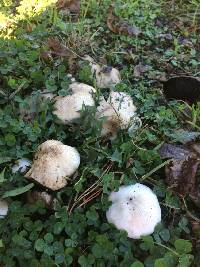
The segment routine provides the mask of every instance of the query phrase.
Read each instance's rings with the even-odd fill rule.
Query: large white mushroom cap
[[[68,124],[72,122],[76,119],[80,118],[80,112],[82,109],[83,105],[88,106],[94,106],[95,104],[95,102],[91,94],[90,93],[78,92],[77,93],[63,97],[60,96],[56,98],[56,101],[54,105],[55,109],[54,113],[64,124]]]
[[[151,189],[146,186],[142,184],[136,183],[138,184],[128,186],[124,186],[120,187],[119,191],[110,193],[109,200],[113,202],[106,214],[108,222],[114,224],[118,229],[127,231],[129,237],[134,239],[138,239],[142,236],[148,235],[153,233],[155,227],[161,220],[161,211],[160,206],[158,200],[156,196]]]
[[[1,200],[0,198],[0,218],[2,218],[6,216],[8,212],[8,204],[5,200]]]
[[[99,118],[106,117],[107,121],[103,124],[102,129],[103,127],[102,134],[103,136],[118,130],[116,129],[120,128],[123,129],[127,129],[131,124],[132,118],[137,116],[136,115],[136,108],[134,104],[133,103],[131,96],[123,92],[114,92],[112,91],[109,96],[107,101],[103,98],[100,99],[100,102],[98,107],[97,108],[97,117]]]
[[[37,151],[35,155],[35,158],[32,165],[30,170],[26,173],[25,177],[33,179],[44,186],[53,190],[57,190],[66,186],[67,182],[67,178],[71,176],[75,172],[79,166],[80,162],[80,156],[77,150],[73,147],[65,145],[61,142],[56,140],[48,140],[43,143],[39,146]]]

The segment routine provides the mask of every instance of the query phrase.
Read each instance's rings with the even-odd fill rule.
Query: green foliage
[[[99,267],[179,267],[200,266],[199,246],[195,243],[198,238],[191,227],[191,218],[200,218],[200,213],[189,201],[171,193],[164,180],[164,169],[157,168],[163,163],[158,152],[163,142],[185,142],[199,136],[200,118],[200,108],[198,103],[190,109],[191,115],[185,123],[181,117],[187,105],[174,102],[166,103],[160,91],[161,84],[157,82],[163,74],[179,71],[198,75],[200,66],[197,60],[199,56],[196,24],[198,15],[192,14],[193,22],[188,24],[177,20],[177,7],[169,5],[166,1],[120,0],[114,1],[114,13],[142,30],[142,34],[136,38],[110,32],[106,24],[107,10],[112,1],[108,0],[100,1],[81,1],[80,16],[78,22],[71,22],[68,12],[56,9],[54,0],[38,0],[24,1],[2,0],[0,6],[0,82],[0,197],[9,201],[9,211],[7,216],[0,220],[0,263],[5,267],[36,267],[64,266]],[[122,80],[115,90],[129,93],[138,107],[137,111],[144,125],[131,135],[125,130],[118,133],[117,138],[109,141],[101,137],[102,121],[96,121],[96,107],[82,107],[80,123],[68,126],[60,124],[56,117],[52,114],[53,102],[42,98],[43,89],[61,96],[69,95],[70,74],[74,75],[76,80],[95,86],[95,82],[91,74],[91,68],[83,58],[84,54],[92,55],[97,62],[114,66],[120,69]],[[57,192],[49,192],[57,201],[53,210],[49,209],[40,201],[31,204],[27,200],[27,192],[36,188],[42,190],[41,185],[30,183],[19,173],[12,174],[12,167],[16,160],[24,157],[32,159],[38,145],[49,139],[56,139],[77,148],[81,155],[81,164],[79,170],[66,187]],[[117,190],[121,184],[132,184],[145,178],[144,183],[150,186],[158,196],[162,210],[162,223],[157,226],[153,234],[134,241],[128,238],[126,232],[117,230],[113,225],[108,224],[105,215],[109,206],[108,197],[109,191]],[[53,54],[47,59],[42,57],[42,52],[49,52],[47,41],[49,37],[58,37],[60,42],[70,48],[76,61],[67,56],[58,56]],[[139,77],[134,77],[134,67],[140,63],[148,66],[148,70]],[[184,12],[199,9],[198,1],[191,1],[183,8]],[[97,90],[96,104],[101,96],[107,97],[109,89]],[[92,199],[88,198],[93,187],[100,192]],[[163,37],[170,33],[173,39],[168,40]],[[186,203],[190,209],[188,214]]]

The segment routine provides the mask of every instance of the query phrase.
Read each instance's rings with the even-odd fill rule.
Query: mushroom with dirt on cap
[[[65,145],[61,142],[56,140],[47,140],[39,146],[37,151],[31,168],[25,175],[26,178],[30,178],[36,181],[46,187],[52,190],[58,190],[62,188],[67,185],[67,181],[70,176],[78,169],[80,162],[80,156],[76,148],[69,146]]]
[[[153,233],[155,227],[161,220],[161,209],[157,197],[150,188],[142,184],[136,183],[137,184],[126,186],[121,186],[117,192],[112,192],[109,197],[109,200],[113,202],[106,214],[108,222],[114,224],[118,230],[124,230],[128,233],[128,237],[135,239],[138,239],[142,237]]]
[[[68,88],[72,91],[72,95],[68,95],[64,97],[60,96],[59,96],[55,98],[56,102],[55,101],[54,107],[55,109],[53,113],[60,119],[63,124],[69,124],[73,122],[81,116],[80,112],[82,109],[83,105],[88,106],[94,106],[95,102],[93,98],[92,93],[95,93],[96,91],[94,87],[81,83],[79,83],[75,82],[77,83],[72,83]]]
[[[136,112],[136,107],[133,103],[131,96],[126,93],[122,92],[116,92],[112,91],[109,96],[107,101],[102,97],[101,97],[99,105],[97,108],[97,118],[107,117],[107,121],[103,123],[102,128],[102,136],[110,135],[115,136],[118,129],[127,129],[132,126],[136,124],[136,122],[139,122],[139,128],[141,125],[141,121],[137,115]]]

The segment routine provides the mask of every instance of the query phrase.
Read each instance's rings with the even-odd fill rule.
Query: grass
[[[164,166],[168,163],[161,159],[157,149],[165,142],[178,143],[175,131],[183,128],[189,131],[200,131],[199,109],[199,104],[190,108],[192,116],[188,117],[184,115],[186,104],[175,101],[166,104],[163,100],[161,77],[169,77],[174,74],[189,74],[198,77],[200,72],[199,55],[199,1],[178,1],[134,0],[114,1],[114,11],[116,15],[141,29],[142,34],[136,37],[112,33],[105,24],[110,0],[82,0],[78,21],[74,22],[74,17],[58,9],[54,0],[37,0],[25,1],[3,0],[0,4],[0,149],[0,166],[2,171],[0,177],[0,196],[8,195],[9,213],[5,218],[0,220],[0,264],[5,267],[20,266],[64,266],[101,267],[105,266],[134,267],[174,267],[200,266],[200,226],[199,222],[200,212],[187,197],[183,199],[172,193],[165,183]],[[129,93],[138,109],[138,114],[142,120],[143,124],[136,134],[129,135],[127,131],[121,131],[115,140],[109,141],[102,139],[99,134],[101,128],[94,118],[95,110],[89,109],[83,110],[81,124],[69,126],[59,125],[52,114],[53,104],[49,101],[41,101],[41,92],[45,89],[59,95],[67,95],[70,80],[67,74],[72,74],[78,81],[97,86],[90,74],[90,68],[83,58],[84,54],[89,54],[98,62],[113,66],[120,70],[122,81],[115,90]],[[68,186],[56,192],[47,191],[58,200],[54,211],[47,209],[42,202],[28,203],[25,190],[31,186],[21,173],[12,174],[11,169],[16,160],[24,157],[32,159],[37,146],[48,139],[57,139],[68,145],[76,146],[81,156],[81,165],[76,176],[70,181]],[[130,240],[124,232],[107,223],[105,213],[109,206],[108,199],[109,192],[118,189],[121,184],[130,184],[141,181],[152,188],[158,197],[162,208],[162,222],[152,235],[138,240]],[[49,56],[48,39],[55,38],[71,52],[66,56]],[[134,73],[135,66],[140,64],[148,66],[147,70],[136,77]],[[98,90],[98,95],[108,96],[109,89]],[[36,183],[32,189],[42,189]],[[165,38],[169,33],[172,38]]]

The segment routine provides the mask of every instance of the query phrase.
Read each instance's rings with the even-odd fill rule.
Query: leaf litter
[[[184,145],[174,145],[165,143],[161,148],[159,152],[162,159],[171,158],[171,162],[165,166],[166,183],[168,184],[171,190],[179,194],[184,197],[185,196],[189,196],[194,203],[200,208],[200,191],[198,187],[197,174],[198,169],[200,164],[200,144],[196,142],[191,142],[193,143],[188,143]]]
[[[108,10],[107,25],[110,30],[111,31],[115,33],[131,36],[129,37],[137,37],[140,33],[141,35],[141,31],[138,27],[134,26],[131,26],[127,21],[123,20],[119,17],[114,14],[114,8],[111,4]]]

